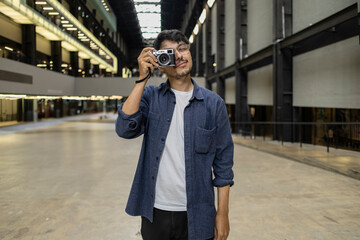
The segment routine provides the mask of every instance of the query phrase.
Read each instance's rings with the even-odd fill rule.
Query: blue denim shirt
[[[214,186],[220,187],[233,184],[233,144],[225,102],[216,94],[199,86],[193,80],[194,90],[189,104],[184,111],[184,132],[185,166],[187,202],[188,228],[189,240],[201,240],[213,237],[216,212],[214,201]],[[134,216],[146,216],[152,223],[156,180],[159,165],[159,161],[164,148],[176,101],[175,95],[172,91],[168,81],[158,86],[149,86],[145,88],[142,98],[139,111],[131,115],[126,115],[122,110],[122,104],[118,110],[118,117],[116,123],[116,132],[121,137],[129,139],[137,137],[144,134],[141,152],[126,209],[127,214]]]

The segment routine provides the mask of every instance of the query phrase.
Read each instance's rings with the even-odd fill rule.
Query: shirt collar
[[[193,101],[195,99],[199,100],[203,100],[204,98],[203,94],[199,85],[191,78],[191,80],[194,86],[193,93],[193,94],[190,100],[188,101]],[[168,80],[164,83],[163,84],[162,89],[161,91],[164,96],[167,91],[171,91],[171,87],[170,86],[169,80]]]

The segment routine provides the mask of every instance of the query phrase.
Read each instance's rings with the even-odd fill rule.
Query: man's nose
[[[182,55],[176,48],[175,50],[175,58],[177,59],[181,59]]]

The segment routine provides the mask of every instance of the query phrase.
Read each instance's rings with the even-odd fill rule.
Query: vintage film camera
[[[160,50],[152,51],[152,53],[158,60],[159,67],[173,66],[177,65],[175,63],[175,53],[174,49],[164,49]]]

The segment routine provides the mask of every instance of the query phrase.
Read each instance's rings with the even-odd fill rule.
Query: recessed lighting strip
[[[84,33],[95,43],[108,54],[108,55],[114,59],[114,64],[117,68],[117,59],[115,55],[108,49],[107,50],[106,46],[97,38],[78,20],[58,1],[56,0],[47,0],[49,4],[51,4],[54,8],[71,22],[76,27],[82,32]]]
[[[81,51],[85,53],[95,62],[104,66],[113,73],[117,72],[117,59],[113,53],[109,50],[88,30],[64,7],[57,1],[49,0],[47,1],[52,3],[54,8],[62,15],[66,17],[78,28],[83,32],[94,42],[100,47],[114,60],[112,65],[108,63],[102,58],[86,47],[67,33],[65,33],[57,26],[51,22],[39,13],[34,9],[25,4],[23,0],[1,0],[0,5],[0,11],[6,15],[9,9],[13,14],[9,15],[15,22],[22,23],[30,23],[35,24],[37,28],[42,29],[48,33],[50,37],[49,40],[61,40],[67,44],[71,46],[80,52]]]

